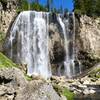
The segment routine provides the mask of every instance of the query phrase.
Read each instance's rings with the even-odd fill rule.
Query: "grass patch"
[[[8,58],[0,52],[0,68],[9,68],[16,67],[18,66],[14,63]]]
[[[17,67],[18,69],[18,65],[12,62],[12,60],[11,60],[4,55],[4,54],[0,52],[0,68],[10,68]],[[32,79],[32,77],[27,75],[25,72],[24,75],[26,80],[31,81]]]
[[[74,100],[75,93],[74,95],[74,93],[69,91],[68,89],[64,88],[63,93],[63,94],[67,99],[68,100]]]
[[[68,89],[64,87],[60,87],[60,86],[56,84],[54,85],[53,86],[53,87],[57,93],[61,96],[62,95],[66,97],[67,99],[68,100],[74,100],[75,94],[74,93],[69,91]]]

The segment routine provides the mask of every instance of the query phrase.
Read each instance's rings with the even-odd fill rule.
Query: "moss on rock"
[[[67,89],[67,88],[59,86],[60,85],[54,84],[53,87],[57,93],[61,96],[62,95],[66,97],[67,99],[68,100],[73,100],[75,96],[75,94]]]
[[[0,52],[0,68],[9,68],[16,67],[18,66],[14,63],[8,58]]]
[[[27,75],[28,74],[24,74],[26,80],[28,81],[32,81],[32,77]]]

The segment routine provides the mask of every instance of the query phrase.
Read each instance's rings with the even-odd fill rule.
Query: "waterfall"
[[[73,24],[73,32],[70,32],[69,25],[70,25],[69,20],[69,15],[68,13],[68,18],[67,19],[65,18],[63,19],[60,14],[58,17],[58,21],[62,29],[62,32],[64,36],[64,43],[66,54],[65,60],[64,63],[65,72],[64,70],[65,73],[64,74],[69,78],[71,78],[77,74],[76,71],[77,69],[75,68],[80,66],[75,66],[76,55],[75,50],[75,20],[74,13],[72,14]]]
[[[59,71],[59,75],[64,75],[68,77],[69,78],[71,78],[80,73],[81,73],[82,69],[80,66],[80,62],[78,60],[76,55],[75,40],[75,18],[74,13],[70,14],[67,14],[68,17],[66,18],[61,15],[60,14],[56,15],[57,20],[56,21],[52,20],[50,24],[51,17],[49,13],[45,12],[28,11],[24,11],[19,14],[12,26],[10,31],[10,35],[7,43],[9,44],[10,49],[8,56],[12,59],[17,63],[23,64],[27,65],[27,74],[31,76],[32,75],[39,75],[46,79],[51,77],[52,73],[50,64],[49,51],[49,47],[48,42],[50,38],[49,37],[50,34],[49,25],[55,25],[56,22],[56,27],[60,29],[57,30],[59,30],[58,35],[60,32],[63,37],[65,51],[64,52],[65,56],[65,60],[60,63],[61,62],[58,62],[60,66],[58,68]],[[64,62],[64,71],[62,68],[62,62]],[[55,24],[52,24],[53,23]],[[60,27],[57,27],[58,26]]]
[[[17,45],[16,49],[17,55],[17,60],[18,64],[19,62],[23,64],[27,64],[27,70],[28,68],[27,74],[30,75],[34,74],[35,75],[41,75],[42,77],[47,79],[48,78],[51,76],[51,71],[49,61],[48,44],[48,26],[49,22],[48,18],[49,14],[44,12],[27,11],[25,11],[20,13],[12,27],[10,33],[11,34],[9,40],[9,41],[11,45],[10,56],[13,60],[13,52],[14,45],[13,45],[15,41],[17,41]]]

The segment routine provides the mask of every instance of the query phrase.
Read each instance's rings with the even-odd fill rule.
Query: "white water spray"
[[[27,64],[28,71],[27,73],[28,75],[32,75],[33,74],[42,76],[42,77],[47,79],[48,78],[51,76],[51,72],[49,64],[49,60],[48,45],[48,15],[47,13],[31,11],[25,11],[20,13],[12,27],[11,31],[10,32],[11,34],[9,40],[11,44],[11,57],[12,59],[13,51],[13,46],[14,48],[13,42],[16,37],[17,39],[17,61],[23,64]]]

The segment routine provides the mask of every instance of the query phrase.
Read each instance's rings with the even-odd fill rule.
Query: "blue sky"
[[[53,2],[54,6],[58,8],[62,5],[63,5],[63,8],[68,8],[69,11],[72,11],[73,9],[73,2],[72,1],[74,0],[53,0],[54,2],[54,4]],[[39,1],[43,4],[45,4],[47,0],[41,0]],[[62,3],[62,1],[63,1],[63,2]]]
[[[73,1],[72,3],[73,0],[52,0],[54,1],[53,5],[54,3],[54,7],[58,8],[62,5],[63,5],[63,9],[66,8],[68,8],[69,11],[72,11],[73,9]],[[47,0],[39,0],[41,4],[45,5]],[[63,3],[61,2],[63,1]],[[30,0],[30,1],[31,1],[32,0]]]

